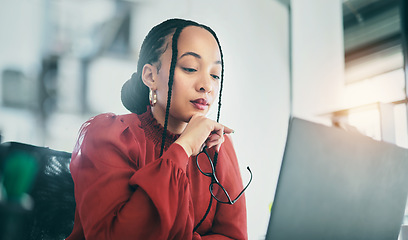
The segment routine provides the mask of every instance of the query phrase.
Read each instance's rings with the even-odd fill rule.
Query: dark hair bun
[[[139,78],[138,73],[133,73],[130,79],[126,81],[121,90],[121,98],[122,102],[126,109],[134,113],[139,114],[144,113],[147,109],[147,105],[149,105],[148,94],[148,87],[144,85],[142,81],[137,79]]]

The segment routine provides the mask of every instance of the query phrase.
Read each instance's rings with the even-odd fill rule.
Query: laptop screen
[[[286,146],[267,233],[266,239],[282,240],[298,239],[309,240],[307,239],[372,240],[397,239],[403,216],[406,203],[408,188],[408,150],[355,133],[350,133],[338,128],[325,126],[293,117],[290,123]]]

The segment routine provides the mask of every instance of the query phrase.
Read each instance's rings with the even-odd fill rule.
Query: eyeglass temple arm
[[[252,181],[252,171],[251,171],[249,166],[247,166],[247,169],[250,173],[250,179],[246,186],[243,189],[235,199],[231,201],[229,198],[231,205],[232,204],[233,204],[241,197]],[[227,194],[228,199],[229,197]]]

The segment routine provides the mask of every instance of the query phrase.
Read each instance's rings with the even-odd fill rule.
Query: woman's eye
[[[190,73],[198,71],[196,69],[192,68],[183,68],[183,70]]]
[[[219,80],[221,78],[217,75],[211,74],[211,75],[214,79]]]

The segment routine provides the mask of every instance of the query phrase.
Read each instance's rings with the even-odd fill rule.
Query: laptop
[[[335,127],[329,127],[297,118],[292,118],[290,122],[285,151],[266,236],[266,240],[366,240],[397,240],[402,222],[408,193],[408,150],[388,143],[377,141],[357,133],[351,133]]]

